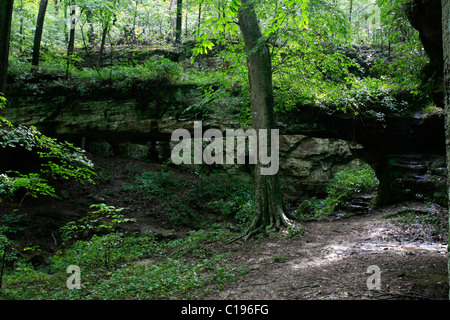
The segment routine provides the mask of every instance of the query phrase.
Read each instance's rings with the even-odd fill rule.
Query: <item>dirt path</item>
[[[380,219],[387,212],[377,211],[366,215],[326,222],[313,222],[304,224],[307,233],[301,239],[288,239],[269,241],[263,243],[256,241],[245,244],[235,244],[236,259],[250,266],[250,272],[240,278],[222,291],[209,295],[206,299],[253,299],[289,300],[324,299],[448,299],[447,254],[447,247],[444,241],[436,241],[427,231],[420,227],[407,229],[394,223],[393,219]],[[368,290],[367,279],[374,274],[366,271],[371,264],[380,267],[380,290]]]

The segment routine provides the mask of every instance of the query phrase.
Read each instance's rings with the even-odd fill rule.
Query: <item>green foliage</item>
[[[113,174],[111,168],[107,167],[106,168],[102,168],[98,174],[98,177],[101,183],[106,184],[107,184],[113,181],[114,179]]]
[[[206,203],[206,207],[211,210],[211,212],[218,214],[222,216],[228,220],[233,220],[240,224],[244,224],[250,221],[254,214],[255,205],[253,193],[248,190],[241,190],[237,189],[231,194],[225,197],[218,199],[213,200]]]
[[[154,236],[132,236],[119,233],[111,233],[103,236],[97,235],[86,241],[77,241],[63,252],[59,252],[47,260],[48,270],[43,269],[37,270],[22,262],[17,262],[15,267],[6,270],[4,286],[0,292],[0,297],[4,299],[151,299],[174,298],[193,298],[202,296],[202,288],[212,284],[221,286],[235,280],[237,276],[245,272],[245,268],[228,261],[228,254],[219,251],[222,242],[231,235],[217,229],[208,231],[204,230],[193,232],[186,238],[165,242],[158,242]],[[68,290],[64,284],[67,278],[66,269],[70,265],[76,265],[80,267],[82,274],[81,290]]]
[[[304,203],[293,213],[301,219],[308,220],[320,220],[325,218],[334,212],[335,209],[345,204],[351,197],[354,194],[371,191],[375,189],[379,184],[374,171],[368,164],[363,163],[358,167],[337,172],[332,181],[328,183],[326,190],[327,196],[323,199],[312,198]]]
[[[195,291],[209,284],[222,285],[235,279],[237,275],[242,274],[244,268],[227,266],[224,262],[226,255],[217,252],[209,248],[205,241],[214,241],[217,236],[201,233],[194,233],[187,238],[170,242],[157,254],[147,259],[148,263],[134,264],[127,268],[122,268],[100,283],[92,298],[121,298],[132,297],[142,299],[154,299],[179,297],[192,298],[200,294]],[[175,254],[168,256],[167,252],[175,249]]]
[[[429,227],[433,227],[438,229],[443,226],[441,224],[442,222],[438,216],[432,212],[428,212],[424,214],[420,212],[417,212],[413,210],[409,211],[406,211],[400,214],[399,223],[404,225],[412,223],[416,223],[424,225]]]
[[[109,206],[105,204],[95,204],[90,206],[90,209],[96,209],[88,212],[86,216],[76,221],[70,221],[64,226],[60,228],[61,239],[62,238],[64,242],[81,238],[86,238],[95,234],[100,234],[117,232],[120,228],[120,225],[124,223],[135,222],[136,220],[132,218],[127,218],[121,213],[125,208],[116,208],[113,206]]]
[[[87,67],[75,67],[70,71],[71,75],[70,84],[63,76],[66,72],[67,67],[63,59],[60,55],[56,54],[54,56],[48,55],[39,67],[41,73],[53,75],[53,79],[48,81],[40,82],[32,81],[34,77],[34,71],[30,68],[24,68],[23,63],[17,61],[12,57],[11,66],[8,70],[14,78],[17,86],[22,85],[23,89],[34,94],[42,94],[55,87],[63,87],[78,93],[82,96],[88,96],[92,94],[96,94],[106,88],[113,89],[119,92],[127,92],[134,88],[143,90],[155,85],[155,83],[178,83],[189,82],[191,78],[190,74],[185,73],[179,63],[173,62],[171,60],[154,56],[148,58],[145,62],[139,63],[136,61],[126,62],[94,69]]]
[[[230,96],[230,92],[225,88],[221,87],[217,89],[212,85],[207,85],[203,92],[203,99],[197,103],[190,106],[183,111],[182,114],[195,114],[195,119],[202,119],[210,113],[212,108],[213,108],[221,101],[225,98]]]
[[[195,211],[205,211],[209,215],[219,215],[226,219],[233,220],[238,223],[246,223],[253,213],[254,205],[253,192],[250,186],[237,180],[230,175],[224,175],[208,172],[200,166],[189,166],[189,172],[195,176],[191,179],[181,176],[175,177],[173,171],[146,171],[139,167],[127,166],[127,170],[130,174],[130,182],[122,184],[121,189],[126,192],[130,192],[133,196],[134,202],[151,202],[153,206],[161,206],[159,213],[164,213],[170,226],[176,226],[194,222]],[[181,186],[189,187],[189,192],[180,194]]]
[[[221,215],[224,219],[233,221],[241,224],[245,224],[253,217],[255,205],[254,202],[254,191],[250,183],[245,181],[241,181],[230,174],[224,174],[216,173],[208,174],[203,171],[201,167],[192,166],[199,179],[194,180],[189,197],[190,203],[192,207],[206,208],[210,214]]]
[[[424,207],[420,208],[410,207],[412,208],[403,207],[398,211],[384,215],[382,219],[392,219],[396,225],[402,228],[411,230],[417,228],[423,232],[423,230],[427,230],[431,234],[434,239],[447,239],[447,235],[448,221],[447,217],[438,210],[436,210],[436,205],[428,202]]]
[[[8,213],[4,214],[0,220],[0,234],[9,235],[13,235],[17,233],[19,233],[25,230],[26,222],[26,214],[22,214],[17,212],[17,210],[12,213]]]
[[[56,196],[54,188],[49,183],[50,178],[74,179],[81,183],[88,182],[93,183],[92,177],[95,173],[93,171],[93,163],[88,159],[83,150],[66,141],[60,142],[41,133],[34,127],[29,127],[21,125],[14,125],[4,118],[0,116],[0,147],[6,149],[19,149],[28,152],[35,153],[42,162],[39,167],[41,169],[37,172],[22,173],[14,170],[10,170],[0,174],[0,197],[12,197],[18,190],[22,189],[26,190],[25,196],[29,195],[33,197],[44,196]],[[3,108],[6,103],[5,99],[1,97],[0,104],[0,108]]]
[[[378,181],[376,177],[373,169],[367,164],[363,163],[360,167],[341,171],[337,173],[334,177],[332,181],[327,188],[327,195],[337,198],[348,198],[351,194],[363,192],[367,191],[372,189],[378,185]]]
[[[52,270],[64,270],[69,265],[77,265],[81,268],[88,269],[103,268],[107,270],[118,267],[121,264],[131,260],[139,258],[137,250],[149,250],[154,247],[152,243],[143,238],[133,242],[124,237],[121,233],[112,232],[106,235],[94,235],[90,240],[84,241],[78,241],[65,251],[64,256],[56,256],[51,259],[52,265]]]
[[[174,178],[171,171],[164,172],[160,171],[145,171],[133,177],[133,181],[130,183],[126,183],[122,185],[122,190],[135,192],[141,199],[166,199],[172,195],[181,183],[181,182]]]
[[[125,183],[121,186],[122,190],[127,191],[132,193],[137,201],[144,202],[149,201],[153,203],[157,202],[161,204],[164,204],[162,210],[165,214],[169,224],[173,226],[189,223],[193,217],[193,210],[187,202],[190,201],[184,196],[178,194],[179,187],[186,183],[185,182],[174,177],[172,171],[144,171],[133,176],[130,183]]]
[[[4,98],[3,93],[0,93],[0,110],[6,107],[7,101],[5,97]],[[4,120],[4,118],[0,118],[3,120]]]
[[[207,86],[214,84],[222,89],[212,92],[207,89],[204,101],[189,108],[185,112],[195,112],[200,118],[210,111],[209,106],[229,96],[230,92],[237,92],[242,98],[239,121],[246,126],[252,122],[249,107],[248,84],[245,53],[237,22],[237,15],[241,2],[237,0],[201,2],[192,0],[182,4],[187,19],[184,32],[185,42],[194,41],[194,48],[189,44],[186,56],[192,55],[192,62],[199,60],[196,56],[203,55],[214,56],[231,67],[221,71],[220,63],[209,72],[200,71],[180,63],[157,57],[150,58],[143,62],[134,60],[117,64],[113,58],[124,50],[133,51],[145,38],[150,43],[158,43],[173,28],[167,6],[155,0],[145,0],[134,2],[103,0],[88,1],[80,0],[72,2],[82,9],[80,21],[77,26],[76,41],[80,46],[75,58],[77,67],[72,66],[70,84],[63,76],[66,71],[66,48],[62,40],[64,36],[62,26],[64,7],[61,3],[49,6],[45,28],[40,72],[53,74],[57,78],[42,85],[30,80],[34,77],[32,68],[25,58],[32,43],[32,33],[25,31],[33,28],[38,8],[37,3],[27,2],[16,4],[13,29],[22,31],[13,35],[10,71],[18,85],[32,93],[43,94],[49,88],[62,86],[83,96],[94,94],[106,89],[127,93],[136,89],[146,89],[156,83],[194,83]],[[384,106],[385,99],[397,109],[405,107],[405,102],[396,98],[399,94],[421,93],[424,89],[420,72],[427,61],[417,33],[409,23],[402,7],[406,1],[369,0],[353,1],[352,16],[349,22],[349,1],[301,0],[280,0],[276,1],[258,1],[254,3],[263,33],[260,44],[268,44],[272,55],[274,91],[276,111],[281,112],[306,104],[323,108],[348,110],[355,113],[371,110],[371,104]],[[96,55],[90,51],[87,36],[92,30],[100,34],[105,24],[109,25],[110,65],[100,68],[89,65]],[[391,52],[376,60],[370,76],[363,78],[358,75],[362,67],[347,54],[354,46],[370,46],[376,44],[381,52]],[[381,10],[381,29],[375,29],[369,24],[370,8],[377,4]],[[114,41],[122,42],[125,38],[132,46],[114,47]],[[170,39],[160,47],[170,50]],[[416,101],[417,95],[409,97],[407,101]],[[142,52],[150,50],[146,46]],[[202,10],[199,17],[200,2]]]
[[[26,194],[36,198],[39,196],[56,196],[54,188],[47,184],[47,180],[42,178],[39,174],[35,173],[26,174],[22,174],[16,171],[8,171],[7,174],[0,174],[0,196],[5,196],[12,197],[14,193],[22,188],[26,190]]]

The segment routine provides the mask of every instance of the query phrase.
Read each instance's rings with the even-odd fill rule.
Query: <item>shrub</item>
[[[78,239],[83,236],[85,237],[97,233],[106,233],[115,232],[120,229],[120,224],[137,221],[132,218],[125,218],[121,212],[125,208],[116,208],[113,206],[108,206],[105,204],[95,204],[90,206],[91,209],[96,209],[88,213],[88,215],[76,221],[70,221],[64,226],[60,228],[61,236],[64,242],[74,239]]]
[[[298,218],[305,220],[320,220],[333,213],[336,208],[344,204],[350,199],[353,194],[370,191],[376,188],[378,183],[374,170],[366,163],[362,163],[359,167],[340,171],[336,174],[331,182],[326,186],[327,197],[320,199],[313,198],[309,201],[305,201],[294,213]]]
[[[0,148],[4,148],[12,150],[18,149],[33,153],[41,160],[38,172],[30,172],[26,173],[10,170],[0,174],[0,196],[7,196],[11,197],[20,189],[26,190],[25,196],[29,195],[33,197],[44,196],[55,196],[55,190],[50,186],[49,181],[50,178],[74,179],[81,183],[88,182],[93,183],[92,178],[95,174],[93,170],[93,163],[88,159],[83,150],[66,141],[60,142],[53,138],[44,135],[35,128],[21,125],[14,125],[4,118],[0,116]],[[0,110],[6,105],[6,99],[0,96]]]
[[[172,195],[175,191],[179,187],[181,182],[174,178],[172,172],[161,172],[145,171],[139,174],[135,174],[132,179],[132,183],[126,183],[122,185],[122,189],[127,191],[131,191],[136,193],[142,198],[150,199],[159,198],[165,198],[168,196]]]
[[[327,188],[328,196],[334,198],[338,200],[344,201],[348,199],[348,197],[355,193],[365,192],[370,190],[374,188],[379,184],[374,171],[368,164],[364,163],[359,167],[351,169],[344,170],[337,173]]]

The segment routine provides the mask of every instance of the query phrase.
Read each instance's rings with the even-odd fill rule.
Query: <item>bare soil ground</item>
[[[302,238],[259,242],[255,241],[244,244],[234,244],[232,250],[236,250],[236,258],[249,265],[252,270],[224,290],[213,293],[206,299],[306,300],[310,299],[357,300],[367,299],[400,300],[421,299],[444,300],[448,298],[447,246],[444,240],[436,241],[437,236],[432,236],[429,231],[418,225],[410,225],[406,228],[395,223],[394,219],[381,219],[385,215],[394,213],[407,207],[416,209],[422,205],[412,202],[399,205],[372,212],[366,215],[325,222],[311,222],[304,224],[306,232]],[[380,289],[369,290],[368,284],[376,284],[368,277],[375,276],[373,272],[368,273],[368,267],[374,265],[380,267]]]

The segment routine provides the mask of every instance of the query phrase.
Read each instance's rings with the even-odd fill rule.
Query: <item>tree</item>
[[[106,38],[108,33],[109,23],[107,22],[103,22],[102,31],[102,36],[101,41],[100,48],[97,61],[97,67],[100,67],[102,62],[105,44],[106,44]]]
[[[267,152],[271,155],[271,131],[274,127],[274,101],[272,79],[272,65],[270,51],[267,43],[277,32],[280,25],[289,20],[289,14],[293,13],[285,8],[294,8],[297,3],[295,0],[284,2],[285,7],[276,12],[268,22],[268,26],[263,34],[260,27],[255,7],[258,2],[254,0],[231,0],[229,8],[225,8],[222,17],[220,14],[213,27],[213,34],[223,34],[227,31],[233,33],[240,30],[244,43],[247,56],[247,66],[251,97],[250,101],[251,107],[253,128],[258,136],[261,128],[267,131]],[[288,227],[294,226],[292,220],[296,218],[286,212],[278,173],[266,175],[261,172],[266,166],[261,163],[261,158],[255,155],[256,160],[255,171],[255,217],[243,237],[247,239],[253,235],[269,229],[278,229],[283,226]],[[194,49],[194,54],[203,53],[212,48],[214,44],[206,38],[205,34],[201,34],[198,38],[200,45]],[[233,15],[237,15],[239,28],[235,30],[233,26]],[[304,10],[300,16],[302,23],[298,24],[302,27],[306,19]],[[302,9],[306,8],[306,0],[300,0]],[[257,140],[261,141],[260,135]]]
[[[444,55],[443,59],[444,73],[444,82],[445,104],[445,132],[446,136],[445,140],[447,156],[447,167],[448,177],[450,177],[450,64],[450,5],[450,0],[441,0],[442,12],[442,21],[443,43],[443,51]],[[449,205],[450,209],[450,179],[448,179],[447,184],[447,190]],[[450,276],[450,254],[448,255],[449,262],[448,266],[449,272],[449,278]],[[449,227],[450,225],[450,216],[449,218]],[[450,291],[449,293],[449,299],[450,297]],[[449,282],[450,284],[450,277]]]
[[[69,68],[70,70],[71,57],[74,51],[75,39],[75,31],[76,19],[75,15],[76,13],[76,8],[73,4],[69,7],[70,13],[70,20],[71,18],[70,25],[70,32],[68,44],[67,55],[67,59],[66,78],[70,77],[69,76]]]
[[[353,0],[350,0],[349,16],[349,21],[351,24],[352,18],[353,4]]]
[[[117,20],[117,16],[116,12],[122,9],[122,1],[118,0],[97,0],[87,2],[82,6],[82,10],[83,9],[91,10],[94,14],[93,18],[101,24],[102,32],[98,57],[96,63],[97,67],[100,67],[102,62],[107,37],[111,27]]]
[[[33,66],[38,66],[39,63],[40,53],[41,42],[43,30],[46,11],[47,10],[48,0],[41,0],[40,2],[39,9],[36,26],[34,42],[33,48],[32,63]]]
[[[100,67],[102,62],[104,50],[106,42],[106,38],[108,34],[111,23],[115,20],[114,6],[117,2],[115,0],[114,3],[106,2],[102,3],[101,1],[99,4],[99,8],[100,18],[102,26],[102,35],[99,52],[97,63],[97,67]]]
[[[270,131],[274,126],[272,75],[271,57],[267,45],[261,41],[263,39],[253,3],[249,0],[242,0],[238,15],[240,31],[243,37],[247,56],[248,73],[251,95],[251,106],[253,117],[253,127],[257,133],[262,129],[266,129],[268,133],[268,141],[271,141]],[[248,232],[247,237],[264,230],[267,227],[291,226],[291,223],[285,212],[278,174],[272,175],[262,175],[261,170],[263,166],[258,159],[255,169],[256,215]]]
[[[199,4],[198,11],[198,23],[197,28],[200,29],[201,22],[202,10],[202,0],[201,0],[199,1],[198,2],[198,6]]]
[[[9,51],[9,47],[11,30],[11,26],[13,7],[14,0],[2,0],[0,3],[0,92],[3,93],[6,91],[6,85],[8,65]]]
[[[177,0],[176,3],[176,14],[175,33],[175,44],[179,45],[181,44],[182,24],[182,4],[183,6],[182,0]]]

